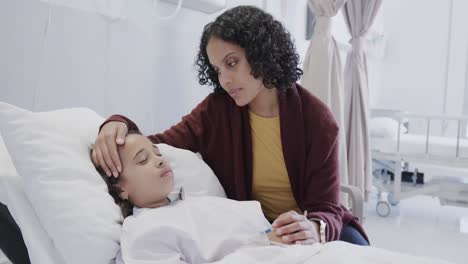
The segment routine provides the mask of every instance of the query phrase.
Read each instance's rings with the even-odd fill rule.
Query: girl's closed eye
[[[142,165],[144,165],[147,161],[148,160],[146,156],[142,158],[138,163]]]
[[[153,147],[153,151],[155,155],[161,157],[162,155],[157,147]]]

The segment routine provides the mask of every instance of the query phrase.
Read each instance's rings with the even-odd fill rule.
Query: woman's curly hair
[[[274,19],[271,15],[256,7],[252,6],[238,6],[226,11],[218,17],[215,21],[208,24],[204,27],[200,43],[199,50],[195,63],[197,67],[199,83],[203,85],[207,84],[213,86],[216,93],[225,93],[219,82],[217,73],[210,63],[207,54],[207,44],[212,37],[219,38],[224,41],[238,45],[245,50],[247,60],[250,65],[252,70],[251,74],[256,78],[262,77],[265,88],[276,88],[280,91],[284,91],[297,81],[303,73],[301,69],[298,68],[299,56],[289,33],[280,22]]]

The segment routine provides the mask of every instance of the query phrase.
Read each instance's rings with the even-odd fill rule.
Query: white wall
[[[468,1],[464,0],[453,0],[452,16],[451,35],[449,54],[448,75],[447,85],[446,108],[447,114],[452,114],[457,115],[464,114],[468,114],[468,111],[463,111],[464,98],[464,94],[468,92],[467,87],[468,81],[467,71],[468,57],[468,18],[467,14],[468,6]]]
[[[156,83],[156,31],[154,25],[149,1],[133,1],[129,8],[129,18],[125,21],[110,22],[99,15],[61,7],[51,7],[36,0],[9,0],[0,2],[0,10],[4,10],[5,14],[2,19],[1,43],[5,43],[1,50],[2,58],[6,58],[6,71],[0,71],[1,88],[0,93],[0,101],[5,101],[32,110],[39,111],[67,107],[83,106],[92,108],[104,116],[118,112],[131,116],[146,129],[152,128],[153,88]],[[44,33],[48,21],[49,11],[51,20],[46,37]]]
[[[384,2],[381,9],[370,31],[366,37],[368,59],[370,107],[375,108],[384,108],[397,109],[424,114],[442,114],[459,116],[468,114],[468,35],[468,17],[465,12],[468,8],[468,1],[462,0],[393,0]],[[333,32],[339,43],[343,65],[349,48],[348,41],[350,37],[340,13],[334,20]],[[445,124],[439,123],[431,127],[433,134],[442,134],[448,136],[454,136],[456,132],[456,122]],[[425,120],[412,120],[414,132],[425,131]]]
[[[48,6],[39,0],[1,0],[0,8],[0,101],[4,101],[37,111],[76,106],[90,107],[105,117],[114,113],[122,113],[134,119],[146,133],[160,131],[177,122],[182,115],[186,114],[211,91],[209,87],[200,87],[197,82],[194,60],[203,26],[221,13],[209,15],[184,8],[175,21],[160,21],[154,16],[168,14],[174,9],[174,5],[162,3],[158,14],[152,7],[150,0],[128,1],[128,18],[122,21],[110,21],[98,15],[60,7],[52,7],[51,18],[46,39],[44,33],[49,11]],[[453,11],[450,17],[450,1],[438,0],[384,1],[382,10],[385,39],[385,49],[382,54],[369,55],[370,75],[370,103],[372,107],[404,109],[412,112],[456,115],[468,113],[466,100],[468,53],[468,16],[464,13],[468,8],[468,1],[453,0]],[[267,9],[285,24],[294,37],[302,62],[309,43],[305,39],[305,16],[306,0],[289,1],[281,0],[228,0],[228,7],[243,4],[266,5]],[[340,13],[335,19],[333,30],[345,53],[349,36]],[[450,21],[452,38],[448,39]]]
[[[163,130],[176,123],[212,90],[208,87],[198,85],[194,62],[203,26],[222,12],[210,15],[184,8],[174,21],[161,21],[154,17],[168,15],[176,6],[162,2],[157,13],[150,0],[128,1],[128,17],[121,21],[111,21],[99,15],[62,7],[53,6],[50,10],[50,22],[46,36],[44,34],[49,13],[49,6],[38,0],[0,0],[0,70],[0,100],[36,111],[79,106],[89,107],[106,117],[114,113],[120,113],[128,116],[137,122],[145,133],[152,133]],[[307,44],[305,40],[305,0],[291,1],[267,0],[266,5],[267,9],[282,19],[293,34],[299,49],[304,55]],[[227,0],[229,8],[240,4],[252,4],[261,7],[265,4],[262,0]],[[284,12],[280,10],[281,6],[286,7]]]
[[[267,11],[274,15],[278,19],[279,19],[290,33],[293,39],[296,46],[297,51],[300,56],[300,67],[302,67],[309,43],[306,39],[306,16],[308,7],[307,0],[296,0],[292,1],[288,0],[267,0]]]
[[[182,9],[176,21],[159,21],[156,26],[159,39],[157,53],[157,86],[155,98],[154,117],[155,123],[154,125],[155,131],[161,131],[168,128],[172,125],[179,121],[182,116],[189,113],[212,89],[207,86],[200,86],[198,82],[196,69],[194,65],[195,57],[198,50],[199,41],[204,25],[212,21],[225,10],[209,15],[188,9]],[[263,7],[265,3],[261,0],[228,0],[227,8],[243,4],[255,5],[259,7]],[[174,5],[161,3],[159,15],[166,15],[171,13],[174,9]],[[267,2],[266,7],[274,13],[278,1],[271,0]]]
[[[447,53],[447,31],[449,23],[448,16],[448,1],[433,1],[421,0],[407,1],[398,0],[394,1],[386,1],[384,5],[385,18],[385,29],[387,36],[387,53],[384,61],[382,94],[380,105],[385,108],[394,108],[425,113],[442,113],[445,79],[445,73]],[[416,20],[415,11],[418,11]],[[422,93],[426,96],[421,97]]]
[[[466,27],[468,20],[466,13],[468,9],[468,2],[463,0],[453,0],[453,12],[450,13],[450,1],[434,0],[416,0],[410,1],[395,0],[384,2],[385,32],[387,39],[387,45],[382,74],[382,93],[378,103],[379,107],[403,109],[413,112],[428,114],[442,114],[461,115],[464,95],[466,58],[468,31]]]

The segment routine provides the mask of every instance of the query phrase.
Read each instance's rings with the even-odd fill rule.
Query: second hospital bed
[[[391,205],[397,205],[401,199],[422,194],[438,197],[442,205],[447,204],[461,206],[468,206],[468,183],[463,177],[459,178],[447,176],[454,175],[468,176],[468,139],[465,134],[468,117],[464,117],[437,115],[419,115],[397,110],[379,109],[371,109],[370,133],[371,137],[370,141],[373,163],[374,185],[377,187],[380,199],[376,206],[377,213],[381,216],[388,216],[391,211]],[[385,199],[384,193],[388,194]]]

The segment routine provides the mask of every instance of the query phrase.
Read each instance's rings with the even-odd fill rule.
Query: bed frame
[[[364,204],[363,196],[361,192],[357,187],[349,185],[344,185],[343,183],[340,187],[341,192],[348,194],[349,200],[351,200],[351,206],[352,207],[348,208],[354,216],[356,216],[361,224],[363,223],[363,202]]]
[[[465,128],[468,122],[468,117],[459,116],[429,115],[419,115],[397,110],[385,109],[371,109],[371,117],[389,117],[398,121],[398,131],[402,126],[409,127],[408,119],[422,119],[426,121],[425,147],[425,153],[407,153],[400,151],[400,132],[397,136],[397,143],[396,151],[392,152],[387,152],[371,148],[373,163],[381,161],[390,161],[391,167],[387,169],[395,175],[393,182],[387,181],[383,183],[377,184],[379,199],[376,206],[376,210],[379,215],[385,217],[389,215],[391,211],[391,205],[396,206],[401,199],[408,198],[417,195],[429,195],[438,197],[442,205],[468,206],[468,184],[460,181],[456,182],[453,178],[439,179],[421,184],[402,182],[401,174],[402,172],[402,164],[412,163],[437,165],[449,169],[452,168],[468,168],[468,156],[464,157],[460,155],[460,141],[465,133]],[[456,147],[453,155],[434,155],[429,152],[431,142],[430,141],[431,123],[435,121],[444,122],[451,121],[455,121],[457,125]],[[416,176],[412,178],[416,181]]]

